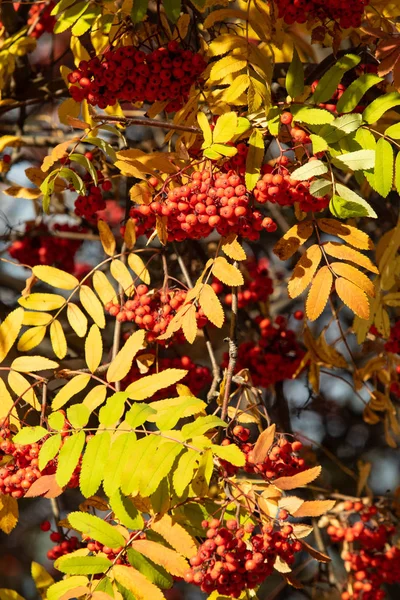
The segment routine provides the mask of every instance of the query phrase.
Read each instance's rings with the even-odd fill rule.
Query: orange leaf
[[[182,320],[182,329],[185,337],[187,341],[192,344],[196,338],[197,332],[196,309],[194,305],[191,305],[184,316]]]
[[[306,517],[318,517],[324,514],[329,511],[335,506],[336,502],[333,500],[323,500],[319,501],[306,501],[302,504],[298,510],[293,513],[293,516],[297,518]]]
[[[289,490],[294,489],[298,487],[302,487],[310,483],[317,478],[320,474],[322,469],[321,466],[317,466],[291,476],[278,478],[273,482],[274,486],[281,490]]]
[[[19,513],[18,508],[18,501],[9,495],[5,494],[0,496],[0,528],[4,533],[9,534],[14,528],[17,525]]]
[[[320,229],[326,233],[332,235],[339,237],[351,245],[359,249],[370,250],[374,248],[374,245],[372,241],[366,233],[354,227],[336,220],[336,219],[325,218],[323,219],[318,219],[317,222]]]
[[[165,600],[165,597],[160,590],[141,573],[132,567],[121,565],[114,565],[111,572],[118,583],[132,593],[137,600],[149,600],[150,598],[153,600]]]
[[[180,554],[156,542],[148,540],[138,540],[132,542],[131,547],[139,552],[160,566],[164,567],[169,573],[178,577],[183,577],[188,570],[188,563]]]
[[[330,557],[318,551],[308,544],[306,542],[302,541],[301,543],[305,550],[314,558],[318,561],[320,562],[327,563],[331,561]]]
[[[304,221],[297,224],[286,232],[284,236],[280,239],[274,247],[273,252],[282,260],[287,260],[298,250],[300,246],[306,242],[313,232],[313,225],[311,221]]]
[[[170,515],[164,514],[162,518],[152,523],[151,528],[159,534],[177,551],[185,557],[190,558],[196,554],[197,550],[197,546],[194,539],[190,535],[183,527],[174,521]]]
[[[100,219],[97,224],[99,230],[100,238],[104,251],[108,256],[113,256],[115,252],[116,246],[116,241],[114,236],[108,224],[104,221]]]
[[[335,262],[330,265],[333,270],[337,275],[345,278],[352,282],[360,288],[370,296],[375,298],[375,288],[373,282],[363,273],[354,267],[345,263]]]
[[[330,296],[333,280],[333,276],[330,270],[327,266],[323,266],[318,272],[314,278],[309,292],[307,297],[306,308],[307,317],[311,320],[316,320],[322,313]]]
[[[206,317],[217,327],[222,327],[224,320],[224,312],[221,304],[216,294],[211,285],[206,284],[202,287],[199,298],[199,303]]]
[[[311,282],[321,260],[322,254],[320,247],[316,244],[307,249],[304,255],[300,259],[294,268],[294,270],[288,285],[288,290],[289,296],[293,299],[300,295],[308,286]]]
[[[340,277],[335,281],[335,288],[337,293],[340,298],[356,315],[362,319],[369,319],[370,309],[369,302],[367,296],[364,291],[363,291],[352,282]]]
[[[274,423],[262,432],[258,438],[256,443],[252,451],[252,461],[256,464],[263,462],[268,452],[272,445],[274,440],[276,427]]]
[[[346,260],[354,263],[374,273],[379,274],[379,272],[377,268],[372,262],[369,258],[357,251],[352,248],[350,248],[344,244],[342,244],[335,242],[328,242],[323,245],[324,251],[329,255],[335,258],[340,259]]]

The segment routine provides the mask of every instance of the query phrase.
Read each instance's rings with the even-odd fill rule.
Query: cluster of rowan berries
[[[59,531],[52,531],[49,536],[51,541],[56,544],[47,552],[47,558],[50,560],[55,560],[60,557],[68,554],[76,550],[82,546],[78,538],[75,536],[62,535]],[[50,522],[46,520],[42,522],[40,526],[41,530],[45,532],[50,531],[51,527]]]
[[[232,232],[254,241],[258,239],[262,229],[269,231],[274,231],[278,228],[271,218],[266,217],[252,206],[252,198],[246,188],[243,177],[232,170],[227,172],[206,169],[192,173],[188,184],[172,188],[168,192],[160,191],[151,204],[145,204],[132,208],[130,214],[136,225],[138,235],[145,234],[149,237],[155,229],[157,216],[167,217],[167,224],[168,241],[182,241],[186,239],[199,239],[207,237],[215,229],[222,237]]]
[[[305,212],[313,211],[318,212],[324,210],[329,204],[329,196],[318,198],[309,193],[310,181],[298,181],[292,178],[289,170],[282,164],[282,160],[275,166],[265,165],[263,175],[256,185],[254,192],[254,196],[257,201],[262,204],[269,202],[276,203],[282,206],[293,206],[297,201],[301,210]],[[300,143],[306,143],[305,139]],[[313,156],[310,160],[316,159]],[[304,133],[302,129],[298,129]]]
[[[82,240],[58,237],[56,233],[84,233],[86,230],[79,226],[73,226],[66,224],[55,224],[50,227],[44,223],[37,225],[30,223],[26,223],[23,237],[13,242],[8,249],[10,256],[22,264],[31,266],[40,265],[52,265],[72,273],[75,269],[75,256],[82,244]]]
[[[319,103],[318,106],[327,110],[335,114],[338,112],[336,107],[337,103],[342,96],[346,89],[346,87],[341,83],[339,83],[335,91],[330,100],[326,103]],[[311,85],[311,90],[313,94],[318,86],[319,80],[315,80]],[[358,112],[358,107],[352,111],[354,112]]]
[[[273,291],[273,284],[272,280],[269,276],[268,267],[268,261],[265,257],[257,261],[254,259],[246,261],[243,265],[245,270],[245,284],[237,294],[238,304],[238,308],[245,308],[252,304],[262,302],[266,302]],[[225,286],[215,278],[211,284],[216,294],[220,296],[225,292]],[[229,307],[232,303],[232,293],[225,293],[223,300]]]
[[[51,1],[49,2],[40,2],[32,5],[29,11],[29,17],[27,21],[28,26],[35,26],[29,36],[37,39],[45,33],[52,33],[56,22],[56,18],[50,14],[55,6],[55,2]]]
[[[400,584],[400,549],[392,543],[395,532],[395,526],[387,523],[376,505],[367,505],[359,501],[346,501],[343,506],[346,516],[346,524],[330,525],[326,530],[333,543],[352,543],[351,550],[344,550],[342,554],[346,569],[351,575],[349,589],[342,593],[341,600],[383,600],[387,595],[381,587],[385,584]],[[360,519],[354,522],[354,518]]]
[[[88,537],[83,536],[83,542],[91,553],[95,554],[99,553],[103,553],[107,555],[107,558],[115,564],[122,564],[129,565],[126,553],[123,553],[124,547],[111,548],[103,544]],[[147,539],[146,533],[137,531],[133,531],[129,533],[129,538],[126,543],[129,544],[129,540],[133,539],[138,540],[142,540]]]
[[[243,469],[249,473],[257,473],[267,480],[272,481],[280,477],[289,477],[303,471],[308,468],[304,459],[298,456],[303,446],[301,442],[297,440],[290,442],[282,435],[276,436],[274,442],[269,449],[267,454],[261,462],[254,463],[253,451],[255,444],[248,441],[250,437],[250,430],[240,425],[236,425],[232,430],[229,436],[222,441],[222,445],[225,446],[233,444],[237,445],[246,456],[246,463]],[[221,461],[225,476],[231,476],[237,472],[238,468],[225,461]]]
[[[304,351],[299,345],[296,338],[296,334],[293,330],[287,329],[287,320],[282,316],[277,316],[274,322],[267,318],[259,318],[258,323],[261,335],[257,343],[253,341],[245,342],[239,345],[236,367],[236,372],[246,368],[250,371],[254,385],[262,387],[267,387],[285,379],[291,379],[298,367],[304,355]],[[224,355],[224,367],[228,362],[228,356]]]
[[[400,354],[400,319],[392,326],[390,331],[390,335],[384,346],[386,351],[395,354]]]
[[[176,313],[186,300],[187,291],[180,289],[170,289],[152,290],[149,294],[149,288],[144,284],[140,284],[135,290],[133,296],[122,305],[110,302],[105,305],[105,309],[111,316],[115,316],[118,321],[123,322],[134,322],[138,327],[147,331],[147,341],[151,342],[164,333]],[[199,328],[206,326],[207,320],[201,308],[198,308],[196,312],[197,324]]]
[[[188,356],[184,356],[172,358],[161,357],[156,360],[156,353],[145,352],[148,359],[150,353],[154,355],[154,361],[146,375],[150,375],[161,372],[169,368],[184,369],[188,371],[187,375],[182,379],[181,383],[187,386],[196,397],[201,390],[210,384],[212,380],[210,370],[204,366],[196,364]],[[139,353],[127,376],[123,379],[122,384],[124,388],[143,377],[137,364],[142,359]],[[173,397],[176,393],[175,386],[169,386],[169,387],[159,391],[152,398],[152,400],[158,400]]]
[[[335,21],[344,29],[352,27],[356,28],[360,26],[365,6],[367,5],[369,0],[354,0],[350,2],[346,0],[274,0],[278,10],[278,16],[283,19],[287,24],[304,23],[318,19],[324,24],[331,21]]]
[[[155,101],[168,102],[165,108],[166,112],[176,112],[188,98],[191,86],[199,77],[206,67],[206,63],[203,57],[189,49],[182,48],[177,41],[171,41],[165,46],[161,46],[149,53],[144,52],[135,46],[124,46],[106,51],[101,58],[95,57],[88,61],[80,61],[79,68],[68,74],[68,80],[72,84],[69,90],[74,100],[80,102],[86,99],[92,105],[97,105],[102,109],[114,105],[117,101],[154,103]]]
[[[254,533],[255,527],[251,522],[241,527],[236,519],[227,520],[224,525],[220,519],[213,518],[202,522],[206,540],[201,544],[196,555],[189,560],[191,567],[184,577],[185,581],[199,586],[203,592],[210,593],[216,590],[220,594],[234,598],[239,598],[244,589],[253,589],[259,585],[272,573],[275,561],[279,557],[289,565],[293,564],[296,553],[302,551],[302,543],[293,537],[293,527],[287,523],[278,531],[274,531],[273,525],[265,525],[258,533]]]

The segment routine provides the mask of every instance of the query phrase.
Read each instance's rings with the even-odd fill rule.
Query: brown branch
[[[229,359],[226,377],[223,401],[221,412],[221,417],[224,421],[228,412],[228,407],[232,382],[237,359],[237,322],[238,300],[238,287],[232,287],[232,302],[231,309],[232,311],[230,327],[230,332],[228,342]],[[237,264],[235,261],[234,265],[236,268]]]
[[[180,125],[164,121],[142,117],[128,117],[106,116],[102,115],[100,116],[94,116],[93,120],[97,121],[108,122],[112,122],[119,123],[127,127],[131,125],[139,125],[149,127],[154,127],[167,129],[180,131],[184,131],[194,133],[201,133],[201,130],[199,128],[195,127]]]

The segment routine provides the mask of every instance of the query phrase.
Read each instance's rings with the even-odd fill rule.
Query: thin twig
[[[232,287],[232,295],[230,332],[228,342],[229,359],[226,377],[224,393],[221,413],[221,417],[224,421],[227,415],[232,381],[237,359],[237,322],[238,300],[238,287]],[[234,265],[236,268],[237,264],[235,261]]]
[[[161,121],[156,119],[152,119],[144,117],[135,117],[131,118],[112,116],[106,116],[102,115],[92,117],[94,121],[111,122],[119,123],[126,126],[135,125],[139,125],[149,127],[154,127],[168,129],[173,130],[190,132],[195,133],[201,133],[200,129],[196,127],[180,125],[172,123],[165,121]]]

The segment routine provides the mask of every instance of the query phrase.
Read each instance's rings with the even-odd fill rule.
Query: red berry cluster
[[[55,6],[55,2],[52,1],[48,2],[40,2],[32,5],[29,11],[29,17],[27,21],[28,26],[35,25],[30,35],[37,39],[45,33],[52,33],[56,22],[56,18],[50,14]]]
[[[31,266],[40,265],[49,265],[56,266],[69,272],[74,272],[75,266],[75,256],[82,244],[81,240],[70,239],[59,237],[54,233],[61,232],[84,233],[86,230],[79,226],[71,226],[67,224],[56,224],[49,228],[44,222],[38,226],[32,223],[26,223],[25,228],[24,237],[12,243],[8,250],[11,257],[23,264]]]
[[[260,532],[254,535],[254,525],[250,524],[241,527],[235,519],[226,520],[225,527],[218,518],[207,521],[203,521],[202,526],[206,531],[205,535],[206,539],[199,548],[197,555],[190,559],[191,569],[186,573],[184,578],[187,582],[199,586],[203,592],[210,593],[215,590],[220,594],[234,598],[239,598],[244,589],[253,589],[262,583],[272,572],[276,558],[280,557],[290,565],[294,563],[295,553],[302,551],[302,544],[293,537],[293,527],[285,524],[280,531],[274,531],[272,526],[264,526]],[[245,540],[246,534],[250,534],[249,539]]]
[[[202,389],[210,384],[212,380],[210,371],[207,367],[193,363],[190,357],[184,356],[173,358],[159,358],[156,363],[156,356],[154,353],[154,361],[146,375],[150,375],[161,372],[169,368],[175,368],[188,370],[187,375],[182,379],[181,383],[187,386],[196,397]],[[124,388],[135,381],[139,380],[143,375],[141,374],[136,361],[140,361],[141,356],[139,353],[130,371],[121,383]],[[175,386],[171,386],[160,391],[152,397],[152,400],[157,400],[174,397],[176,394]],[[147,357],[150,353],[146,352]]]
[[[318,106],[336,114],[337,113],[336,106],[337,102],[342,96],[346,89],[346,87],[341,83],[339,83],[336,90],[329,101],[326,103],[319,103]],[[314,93],[320,80],[315,80],[311,85],[311,91]],[[356,108],[353,112],[359,112]]]
[[[369,0],[353,0],[350,2],[346,0],[274,0],[278,9],[278,16],[290,25],[294,23],[304,23],[318,19],[324,24],[332,20],[339,24],[343,29],[352,27],[356,28],[360,26],[365,6],[367,5]]]
[[[51,541],[56,544],[47,552],[47,558],[50,560],[55,560],[60,557],[68,554],[76,550],[82,546],[79,540],[76,536],[63,536],[59,531],[53,531],[49,536]],[[50,531],[51,526],[49,521],[44,521],[40,526],[43,531]]]
[[[164,110],[171,113],[179,110],[187,99],[192,85],[199,77],[206,67],[206,62],[200,54],[181,48],[177,41],[170,41],[166,46],[162,46],[147,54],[134,46],[126,46],[106,51],[100,59],[96,57],[88,61],[81,61],[78,68],[69,74],[68,79],[71,84],[80,84],[70,86],[70,94],[78,103],[86,99],[92,105],[97,105],[102,109],[115,105],[117,101],[152,103],[156,101],[169,101]]]
[[[115,564],[122,564],[129,565],[126,554],[122,553],[124,549],[123,547],[113,548],[104,545],[99,542],[89,538],[83,540],[87,548],[92,554],[102,553],[106,554],[108,559],[112,561]],[[129,535],[129,539],[135,538],[135,540],[143,540],[147,538],[146,533],[136,531],[132,531]]]
[[[272,481],[280,477],[288,476],[289,477],[303,471],[308,468],[304,459],[299,457],[298,453],[302,448],[302,443],[296,440],[290,443],[283,435],[277,436],[274,442],[269,449],[263,461],[258,463],[254,463],[253,452],[254,444],[249,442],[250,430],[240,425],[236,425],[232,430],[230,437],[225,438],[221,444],[225,446],[234,443],[239,447],[246,456],[246,462],[244,470],[249,473],[257,473],[267,480]],[[225,461],[221,461],[225,476],[229,476],[235,474],[238,470],[238,468]]]
[[[41,473],[38,468],[39,445],[37,443],[25,445],[14,444],[11,440],[11,431],[5,422],[0,428],[0,456],[2,463],[4,459],[9,460],[0,469],[0,494],[9,495],[17,499],[21,498],[38,478],[40,477]]]
[[[184,304],[187,295],[187,291],[182,289],[172,290],[156,290],[150,293],[148,287],[141,283],[136,289],[134,295],[122,305],[110,303],[105,304],[105,309],[110,315],[115,316],[118,321],[125,322],[134,322],[138,327],[147,331],[147,341],[151,342],[166,331],[168,325],[179,309]],[[200,328],[207,324],[207,320],[201,308],[198,308],[196,315],[198,328]]]
[[[318,198],[310,194],[309,190],[310,186],[310,181],[299,181],[292,179],[289,170],[280,163],[276,166],[265,165],[264,170],[264,174],[261,179],[257,182],[254,192],[254,196],[259,203],[263,204],[267,202],[277,203],[281,206],[291,206],[298,201],[301,210],[305,212],[313,211],[318,212],[325,209],[329,204],[329,197]],[[298,130],[305,133],[302,129]]]
[[[296,371],[305,353],[297,342],[295,332],[287,328],[287,323],[285,317],[277,316],[274,323],[269,319],[260,319],[259,324],[261,336],[258,342],[249,341],[239,345],[236,367],[236,372],[246,368],[250,371],[254,385],[262,387],[267,387],[285,379],[290,379]],[[225,354],[223,366],[227,366],[229,357]]]
[[[258,261],[254,259],[244,263],[245,273],[245,284],[238,293],[238,308],[245,308],[250,305],[261,302],[266,302],[273,291],[273,283],[268,273],[268,259],[262,259]],[[224,294],[225,286],[215,278],[211,285],[218,296]],[[232,293],[226,293],[224,297],[224,302],[228,305],[232,305]]]
[[[352,544],[351,550],[345,550],[342,554],[346,569],[351,575],[349,589],[342,593],[342,600],[382,600],[387,596],[382,586],[386,584],[400,584],[400,549],[392,543],[395,532],[395,526],[387,523],[376,505],[366,505],[359,501],[354,502],[346,501],[343,507],[346,512],[345,521],[342,525],[331,525],[326,529],[333,543],[347,542]],[[356,517],[360,519],[352,524],[348,521]]]
[[[384,346],[386,351],[395,354],[400,354],[400,319],[391,327],[390,336]]]
[[[254,241],[258,239],[262,229],[269,231],[275,231],[277,227],[270,217],[264,217],[262,213],[254,209],[252,199],[245,186],[244,179],[234,171],[223,172],[219,170],[203,170],[192,173],[188,184],[172,188],[168,192],[160,191],[153,202],[132,208],[130,214],[136,225],[138,235],[145,234],[149,236],[153,233],[156,223],[156,216],[163,216],[167,218],[168,241],[182,241],[186,239],[200,239],[209,236],[214,229],[223,237],[232,232]]]

